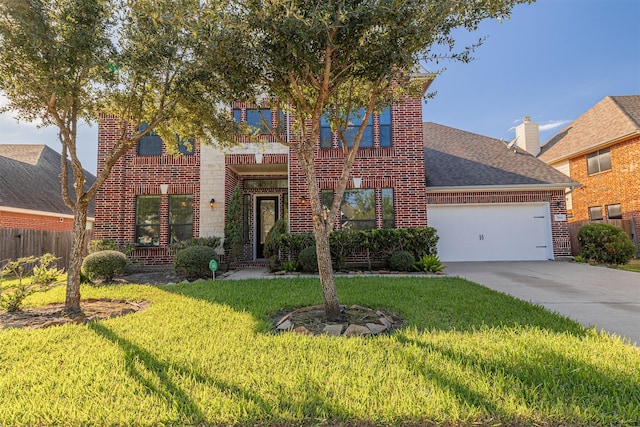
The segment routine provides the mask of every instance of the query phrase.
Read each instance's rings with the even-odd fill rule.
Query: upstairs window
[[[608,205],[606,206],[607,214],[608,219],[622,219],[621,205],[619,204],[616,204],[612,205]]]
[[[190,138],[185,140],[183,140],[178,137],[178,152],[183,155],[193,155],[195,150],[195,145],[194,140]]]
[[[594,221],[603,220],[603,216],[602,207],[600,206],[596,206],[594,207],[589,207],[589,214],[590,220]]]
[[[355,138],[363,122],[365,115],[365,110],[363,109],[351,114],[347,122],[347,126],[344,132],[344,137],[349,148],[353,147]],[[373,113],[369,118],[361,138],[359,147],[372,147],[374,143],[373,132]],[[342,142],[340,139],[337,144],[342,147]]]
[[[588,174],[590,175],[606,171],[612,168],[609,148],[601,150],[594,152],[587,155],[587,164]]]
[[[272,114],[271,110],[266,108],[260,109],[246,109],[246,123],[251,127],[259,129],[259,133],[264,134],[269,133],[272,128]]]
[[[138,245],[145,246],[158,246],[160,239],[160,196],[137,196],[136,201],[136,213],[135,240]]]
[[[233,117],[235,122],[240,123],[245,123],[255,129],[258,129],[259,134],[269,134],[273,127],[273,111],[268,108],[246,108],[244,118],[242,108],[233,108]],[[279,133],[284,133],[286,130],[286,119],[284,113],[279,110],[276,117],[277,121],[275,130]]]
[[[328,115],[323,115],[321,119],[320,140],[320,144],[321,148],[333,148],[333,133],[331,130],[331,125]]]
[[[362,135],[359,147],[372,147],[377,144],[381,147],[388,147],[392,146],[392,121],[390,108],[387,108],[377,115],[373,114],[370,116]],[[354,140],[364,119],[365,113],[365,109],[361,109],[351,114],[344,132],[344,137],[349,148],[353,147]],[[325,115],[321,118],[320,141],[320,148],[332,148],[334,134],[331,130],[331,124],[329,115]],[[379,129],[379,140],[376,141],[374,134],[374,118],[377,117]],[[338,146],[342,147],[342,141],[338,138]]]
[[[379,118],[380,140],[380,147],[388,147],[392,146],[392,136],[391,115],[391,111],[389,107],[380,113]]]
[[[144,136],[138,141],[137,148],[137,156],[157,156],[162,155],[162,141],[161,137],[157,134],[155,130],[151,130],[148,134]],[[138,132],[142,132],[147,129],[148,125],[146,123],[142,123],[138,128]]]

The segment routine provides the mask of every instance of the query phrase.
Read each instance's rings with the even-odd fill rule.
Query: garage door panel
[[[547,204],[496,204],[492,205],[464,205],[428,206],[428,224],[436,229],[440,238],[438,244],[438,253],[442,261],[536,260],[544,260],[552,258],[552,254],[549,209]]]

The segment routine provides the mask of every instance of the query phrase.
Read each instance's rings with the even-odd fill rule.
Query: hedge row
[[[373,265],[387,265],[389,259],[395,252],[406,251],[412,253],[416,260],[426,255],[437,255],[437,247],[438,237],[433,227],[417,228],[380,229],[368,230],[337,230],[332,232],[330,236],[330,247],[333,264],[338,269],[344,268],[349,258],[356,254],[371,269]],[[269,266],[273,269],[289,260],[297,260],[298,255],[305,248],[315,246],[314,233],[274,233],[268,237],[265,246],[265,256],[270,260]]]

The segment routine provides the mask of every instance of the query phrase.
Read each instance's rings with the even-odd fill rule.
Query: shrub
[[[276,221],[265,237],[264,250],[263,249],[264,256],[267,260],[268,267],[272,271],[276,270],[280,262],[280,237],[287,233],[287,225],[286,221],[281,219],[281,220]]]
[[[391,269],[397,271],[411,271],[416,261],[414,256],[411,252],[407,251],[397,251],[390,257],[389,262]]]
[[[115,241],[106,239],[102,239],[98,240],[91,240],[88,245],[88,251],[90,254],[93,253],[108,250],[112,250],[122,252],[126,254],[126,255],[130,255],[137,246],[133,243],[125,243],[121,244]]]
[[[316,250],[315,246],[310,246],[300,251],[298,258],[298,260],[300,267],[303,272],[318,272],[318,267]]]
[[[298,269],[298,262],[293,260],[291,260],[281,265],[280,270],[287,272],[296,272]]]
[[[217,259],[217,254],[215,249],[209,246],[191,246],[181,250],[175,254],[173,263],[175,272],[182,275],[190,279],[203,278],[207,278],[211,277],[212,273],[209,267],[209,264],[212,259]]]
[[[412,228],[399,229],[400,240],[403,250],[412,252],[416,258],[420,258],[426,255],[437,255],[437,243],[439,239],[435,229],[431,227],[410,227]]]
[[[578,235],[578,239],[581,249],[581,255],[584,259],[593,260],[599,263],[616,264],[614,265],[626,264],[633,256],[636,250],[635,246],[624,231],[619,227],[604,223],[590,223],[579,228]]]
[[[443,271],[446,267],[442,263],[437,256],[433,255],[423,255],[414,265],[414,269],[420,271],[438,273]]]
[[[243,248],[243,239],[242,232],[243,228],[242,221],[242,193],[240,185],[236,185],[233,192],[230,200],[227,205],[226,216],[226,221],[224,229],[224,243],[223,245],[225,250],[232,260],[238,260],[242,254]]]
[[[39,261],[41,262],[44,257],[44,264],[50,263],[49,259],[54,260],[53,255],[46,253],[43,257],[37,258],[33,256],[20,258],[15,261],[9,260],[5,265],[0,268],[0,307],[9,312],[19,311],[25,298],[36,292],[49,289],[49,283],[37,283],[32,280],[30,284],[27,284],[25,278],[27,272],[31,270],[30,266]],[[2,285],[2,278],[7,275],[13,275],[17,281],[5,286]]]
[[[187,248],[196,247],[207,247],[211,248],[215,250],[220,246],[221,238],[214,236],[204,237],[192,238],[188,240],[178,242],[171,245],[172,251],[176,254],[183,250]]]
[[[362,230],[338,230],[331,232],[329,240],[330,242],[330,249],[332,260],[337,269],[341,269],[345,266],[347,257],[357,251],[365,248],[366,237],[368,233]]]
[[[112,281],[115,276],[123,274],[125,272],[128,265],[128,260],[126,255],[122,252],[111,250],[105,250],[89,254],[83,261],[81,271],[83,273],[91,280],[101,279],[107,282]]]
[[[49,253],[42,255],[39,259],[39,265],[34,265],[33,270],[33,274],[31,279],[31,283],[36,284],[50,284],[57,281],[59,277],[65,271],[62,269],[58,269],[54,267],[50,268],[49,267],[52,262],[56,260],[55,256]]]

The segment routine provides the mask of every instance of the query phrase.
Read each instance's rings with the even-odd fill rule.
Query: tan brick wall
[[[589,220],[589,207],[602,206],[603,214],[606,218],[606,205],[620,204],[623,218],[627,219],[632,217],[636,218],[637,232],[640,236],[640,137],[636,137],[626,141],[612,145],[610,149],[612,169],[598,174],[588,175],[586,155],[579,156],[570,160],[570,168],[571,178],[581,183],[582,187],[576,189],[572,194],[572,222]]]

